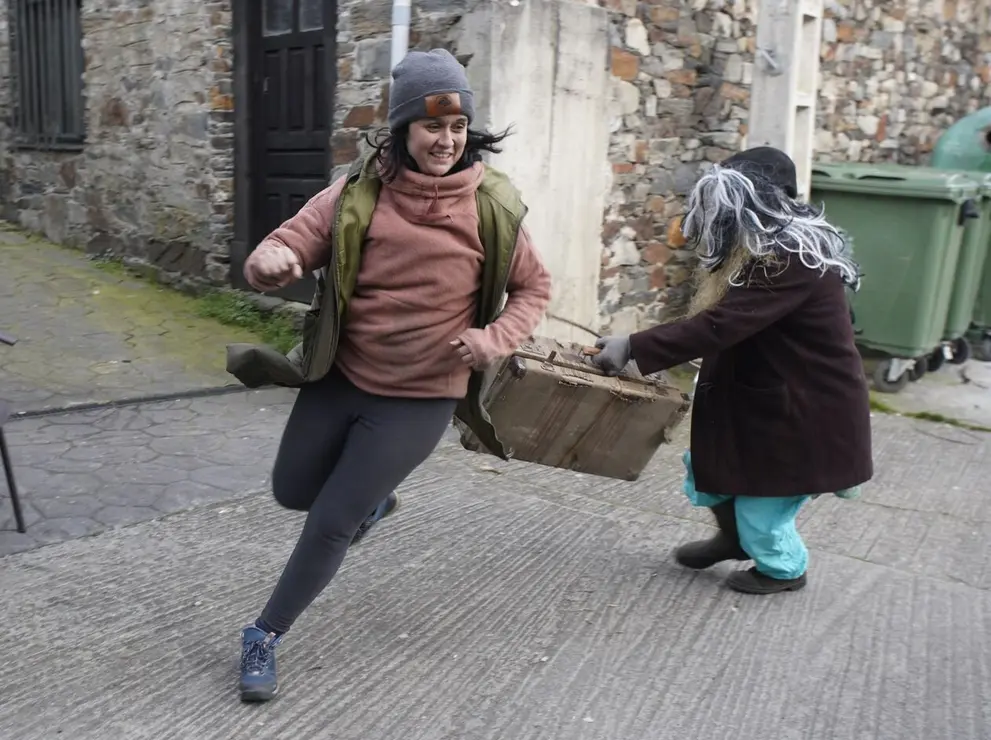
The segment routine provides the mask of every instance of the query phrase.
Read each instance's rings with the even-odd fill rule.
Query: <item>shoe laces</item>
[[[253,674],[262,674],[268,669],[274,654],[274,648],[280,643],[280,638],[273,634],[269,634],[264,639],[254,641],[248,644],[242,654],[241,667],[243,671]]]

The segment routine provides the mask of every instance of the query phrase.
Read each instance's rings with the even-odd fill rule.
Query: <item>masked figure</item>
[[[619,372],[632,358],[643,373],[652,373],[702,358],[693,406],[690,450],[683,455],[687,473],[683,489],[693,505],[711,508],[719,531],[714,538],[678,548],[675,559],[685,567],[702,570],[722,561],[754,561],[755,567],[733,573],[726,583],[735,590],[760,595],[804,588],[809,554],[796,529],[796,514],[810,498],[827,492],[851,498],[873,474],[868,387],[854,337],[846,290],[859,288],[859,271],[844,235],[826,221],[821,211],[797,199],[795,164],[781,150],[761,147],[744,151],[711,168],[698,182],[690,197],[682,233],[700,255],[697,289],[687,318],[626,336],[607,336],[597,342],[601,352],[590,360],[609,373]]]

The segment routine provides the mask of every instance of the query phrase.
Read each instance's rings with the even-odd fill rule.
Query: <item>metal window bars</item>
[[[10,20],[11,56],[16,93],[15,128],[20,146],[42,148],[77,147],[83,143],[85,135],[84,101],[82,76],[84,65],[81,22],[81,0],[11,0],[9,7],[12,16]]]

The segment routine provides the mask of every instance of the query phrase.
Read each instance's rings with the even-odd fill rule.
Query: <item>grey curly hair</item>
[[[832,270],[839,274],[845,284],[855,291],[859,289],[861,274],[852,254],[852,245],[846,234],[825,221],[824,210],[790,197],[772,181],[754,173],[745,174],[729,166],[714,165],[700,179],[691,193],[683,226],[683,235],[698,251],[702,267],[711,274],[723,268],[735,250],[741,248],[752,257],[766,265],[789,255],[795,255],[806,267],[823,272]],[[728,279],[731,285],[741,284],[744,261],[736,259]]]

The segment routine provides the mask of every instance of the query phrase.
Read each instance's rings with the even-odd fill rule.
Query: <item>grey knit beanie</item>
[[[474,117],[474,103],[465,68],[445,49],[435,49],[428,52],[411,51],[393,68],[389,100],[388,126],[393,131],[417,119],[462,113],[471,122]]]

